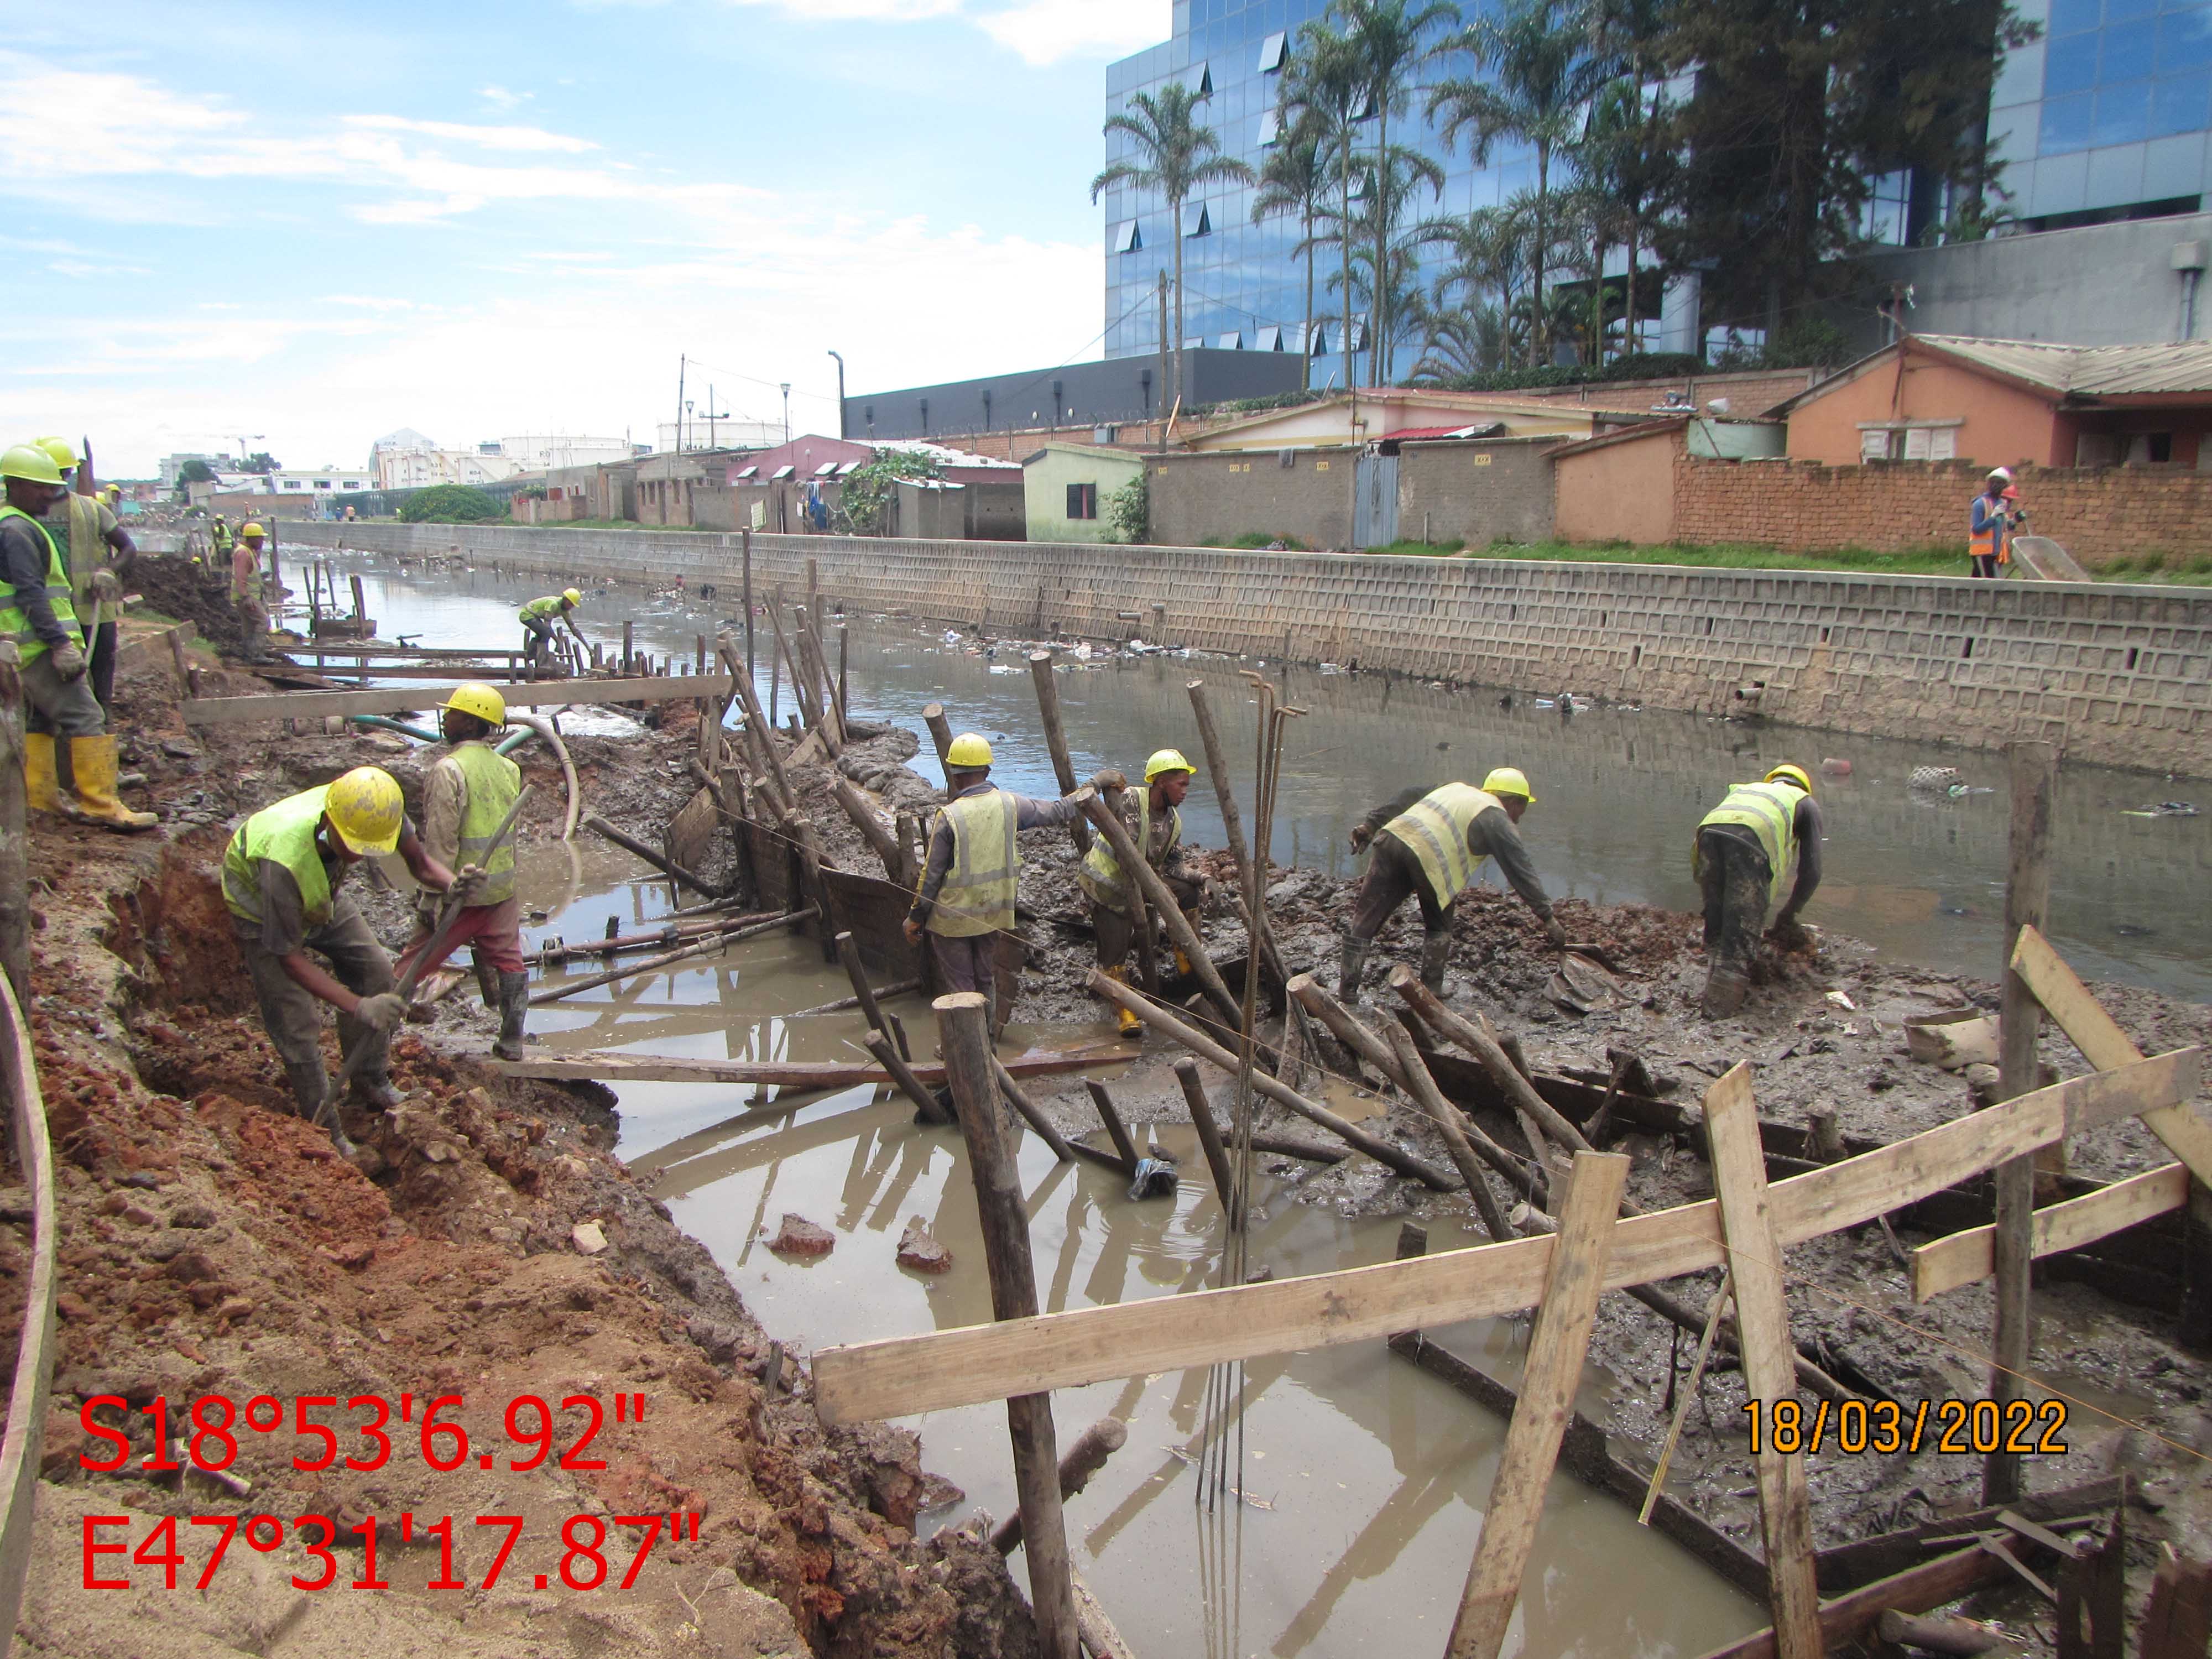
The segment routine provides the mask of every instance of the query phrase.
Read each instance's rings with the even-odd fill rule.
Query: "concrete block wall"
[[[1549,453],[1565,440],[1545,438],[1413,443],[1401,447],[1399,471],[1399,530],[1402,536],[1443,544],[1456,540],[1476,550],[1500,539],[1523,544],[1548,541],[1553,534],[1555,489]]]
[[[1343,547],[1351,544],[1354,459],[1351,450],[1291,450],[1290,465],[1285,467],[1276,450],[1164,455],[1147,462],[1149,507],[1152,533],[1166,544],[1193,547],[1207,541],[1225,544],[1252,532],[1291,538],[1308,547]]]
[[[1713,713],[1757,712],[1785,722],[1881,736],[1994,747],[2021,736],[2050,737],[2076,761],[2212,776],[2212,592],[2147,586],[2062,585],[1528,561],[1254,553],[1153,546],[903,541],[763,535],[750,538],[757,592],[804,592],[807,559],[817,559],[823,592],[848,606],[1025,636],[1155,637],[1200,648],[1334,662],[1459,682],[1574,691]],[[449,555],[552,576],[712,586],[724,602],[738,597],[743,539],[737,536],[489,526],[287,522],[284,542],[431,556]]]

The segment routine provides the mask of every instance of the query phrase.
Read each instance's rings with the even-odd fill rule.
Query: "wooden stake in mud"
[[[719,638],[718,647],[746,711],[749,738],[757,738],[762,753],[758,758],[774,781],[783,807],[794,807],[797,799],[784,770],[773,736],[773,714],[763,714],[749,671],[740,674],[731,641],[726,634]]]
[[[33,1003],[27,940],[30,918],[28,880],[27,799],[24,772],[25,722],[18,647],[12,641],[0,641],[0,970],[4,970],[20,1004],[28,1009]]]
[[[1205,947],[1159,876],[1137,852],[1119,817],[1109,810],[1097,791],[1086,785],[1071,796],[1108,842],[1123,871],[1133,877],[1139,890],[1165,925],[1170,935],[1188,957],[1202,987],[1234,1026],[1242,1021],[1243,1011],[1205,951]]]
[[[745,659],[745,678],[750,683],[755,668],[755,614],[753,586],[751,531],[748,528],[740,532],[741,544],[743,600],[744,612]]]
[[[1139,1158],[1133,1143],[1114,1103],[1105,1084],[1095,1079],[1086,1080],[1086,1087],[1128,1176],[1134,1179]]]
[[[1058,1479],[1063,1500],[1083,1492],[1091,1479],[1127,1441],[1127,1425],[1119,1419],[1107,1416],[1085,1431],[1059,1464]],[[1009,1553],[1022,1540],[1021,1518],[1018,1513],[1003,1522],[991,1535],[991,1546],[1003,1555]]]
[[[942,769],[951,744],[952,736],[942,704],[933,702],[923,707],[921,715],[936,750]]]
[[[2056,750],[2049,743],[2023,742],[2010,745],[2012,794],[2000,1027],[2000,1098],[2008,1099],[2033,1091],[2039,1082],[2037,1053],[2042,1012],[2032,989],[2010,964],[2014,949],[2022,927],[2042,928],[2048,901],[2051,810],[2057,769]],[[2036,1156],[2033,1153],[2004,1162],[1995,1170],[1996,1206],[1994,1247],[1996,1315],[1990,1393],[2003,1421],[2012,1402],[2022,1399],[2034,1340],[2031,1282]],[[2014,1502],[2021,1494],[2021,1456],[2001,1448],[1984,1455],[1982,1497],[1985,1504]]]
[[[1466,1125],[1458,1109],[1442,1096],[1409,1034],[1401,1024],[1392,1020],[1385,1031],[1407,1082],[1407,1091],[1439,1127],[1455,1164],[1468,1189],[1491,1238],[1502,1242],[1516,1236],[1491,1188],[1471,1146]]]
[[[1507,1631],[1567,1421],[1571,1414],[1610,1248],[1613,1224],[1632,1160],[1620,1154],[1578,1153],[1567,1180],[1543,1297],[1535,1319],[1522,1391],[1510,1422],[1475,1553],[1447,1648],[1448,1659],[1496,1659]]]
[[[632,673],[635,662],[634,641],[634,621],[625,618],[623,627],[622,669],[624,676],[628,677]]]
[[[837,954],[854,988],[858,1006],[872,1030],[888,1036],[889,1033],[852,933],[848,931],[841,931],[835,935],[834,944]]]
[[[596,815],[588,815],[582,820],[584,827],[645,860],[674,881],[709,896],[722,896],[722,890]]]
[[[1050,756],[1060,789],[1064,795],[1074,793],[1077,786],[1060,708],[1053,665],[1053,654],[1047,650],[1030,653],[1028,659]],[[1070,823],[1071,836],[1079,859],[1089,854],[1091,840],[1089,826],[1079,819]]]
[[[880,1032],[871,1032],[863,1043],[891,1078],[895,1085],[912,1101],[925,1121],[937,1125],[951,1122],[951,1115],[945,1110],[932,1090],[918,1079],[891,1038]]]
[[[837,628],[838,653],[836,696],[842,720],[849,710],[848,672],[848,628],[841,622]]]
[[[1187,685],[1224,830],[1225,841],[1236,866],[1241,870],[1249,861],[1240,817],[1231,781],[1230,772],[1203,680],[1192,680]]]
[[[1194,1060],[1185,1058],[1174,1062],[1174,1070],[1182,1088],[1223,1210],[1231,1231],[1241,1229],[1243,1218],[1236,1199],[1235,1182],[1218,1121],[1214,1118]]]
[[[976,993],[957,993],[935,1000],[934,1006],[944,1047],[947,1073],[968,1146],[996,1319],[1033,1318],[1039,1310],[1027,1220],[1017,1170],[1007,1150],[992,1070],[986,999]],[[1060,1489],[1057,1452],[1048,1394],[1011,1397],[1006,1403],[1031,1595],[1041,1651],[1047,1659],[1079,1659],[1077,1620]]]

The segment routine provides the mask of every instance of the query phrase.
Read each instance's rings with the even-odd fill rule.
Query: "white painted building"
[[[765,422],[750,419],[709,419],[693,416],[686,419],[680,429],[677,422],[659,422],[656,428],[658,453],[708,450],[755,450],[777,447],[787,441],[786,429],[781,422]]]
[[[496,482],[526,470],[523,465],[503,453],[500,443],[483,443],[472,449],[441,449],[432,439],[411,428],[400,428],[379,439],[371,448],[370,468],[376,489],[410,489],[443,484],[482,485]]]
[[[498,447],[501,453],[523,471],[536,472],[569,467],[623,463],[634,459],[634,446],[627,437],[556,434],[527,434],[501,439]]]

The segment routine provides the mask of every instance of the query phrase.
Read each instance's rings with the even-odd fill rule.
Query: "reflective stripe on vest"
[[[1105,836],[1095,835],[1091,849],[1078,873],[1079,884],[1090,898],[1120,915],[1129,915],[1134,908],[1128,880]],[[1138,793],[1139,827],[1135,844],[1139,855],[1150,859],[1149,842],[1152,823],[1151,790],[1149,787]],[[1179,843],[1182,830],[1179,811],[1170,807],[1167,839],[1159,854],[1161,860]]]
[[[332,889],[317,845],[317,833],[325,812],[328,785],[282,800],[250,817],[234,836],[225,854],[222,884],[225,903],[233,915],[252,923],[261,923],[259,862],[272,859],[290,872],[300,890],[306,922],[311,928],[328,923],[332,911]]]
[[[1970,557],[2001,556],[2003,541],[2003,521],[1999,511],[1990,510],[1984,520],[1985,528],[1978,532],[1971,530],[1973,507],[1970,506]],[[1984,498],[1977,496],[1976,504],[1982,502]]]
[[[951,827],[953,836],[953,860],[927,921],[927,930],[948,937],[969,937],[1014,927],[1018,857],[1016,831],[1018,808],[1014,795],[996,788],[949,802],[939,812],[939,820]]]
[[[1770,864],[1770,904],[1780,894],[1796,846],[1794,824],[1796,805],[1805,796],[1790,786],[1762,782],[1736,785],[1721,805],[1707,814],[1698,827],[1730,826],[1752,830]],[[1693,845],[1693,872],[1702,865],[1702,848]]]
[[[1486,811],[1504,810],[1495,796],[1459,781],[1441,786],[1384,826],[1384,832],[1393,836],[1414,853],[1439,904],[1448,906],[1473,881],[1485,860],[1474,858],[1468,838],[1476,817]]]
[[[0,507],[0,521],[10,518],[21,519],[43,537],[48,555],[48,574],[46,594],[55,617],[72,633],[81,636],[82,631],[76,620],[68,574],[54,537],[40,520],[10,505]],[[13,640],[18,646],[21,662],[27,665],[49,648],[31,627],[27,613],[15,602],[16,588],[0,580],[0,639]]]
[[[457,744],[443,763],[451,763],[460,771],[465,786],[465,800],[461,820],[459,854],[461,863],[482,866],[488,875],[477,899],[478,906],[495,906],[514,896],[516,890],[514,843],[511,836],[494,852],[490,845],[520,793],[520,768],[483,740]]]

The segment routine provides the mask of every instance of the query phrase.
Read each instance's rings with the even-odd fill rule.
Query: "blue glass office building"
[[[1990,136],[2012,208],[2029,229],[2054,228],[2114,218],[2197,210],[2205,191],[2212,124],[2212,0],[2019,0],[2018,11],[2044,26],[2045,38],[2008,57],[1993,93]],[[1252,222],[1250,188],[1216,185],[1186,205],[1182,226],[1170,226],[1157,197],[1115,188],[1103,197],[1106,351],[1110,357],[1158,350],[1157,273],[1173,267],[1173,235],[1185,240],[1187,340],[1213,347],[1295,350],[1304,307],[1304,264],[1292,254],[1302,231],[1291,218]],[[1130,95],[1177,79],[1212,89],[1202,114],[1230,153],[1260,170],[1274,133],[1279,78],[1300,25],[1323,15],[1328,0],[1174,0],[1171,40],[1109,66],[1105,111],[1121,110]],[[1417,211],[1457,214],[1501,203],[1534,182],[1532,156],[1500,145],[1486,167],[1474,168],[1462,148],[1449,153],[1421,119],[1418,94],[1403,122],[1404,142],[1423,146],[1446,172],[1443,196]],[[1913,242],[1944,210],[1936,192],[1902,173],[1874,179],[1863,228],[1879,242]],[[1314,384],[1341,375],[1341,336],[1324,326]],[[1110,134],[1104,143],[1108,164],[1127,156],[1127,139]],[[1331,309],[1325,256],[1315,307],[1324,317]],[[1679,349],[1694,343],[1695,321],[1686,321],[1687,333],[1662,342]]]

